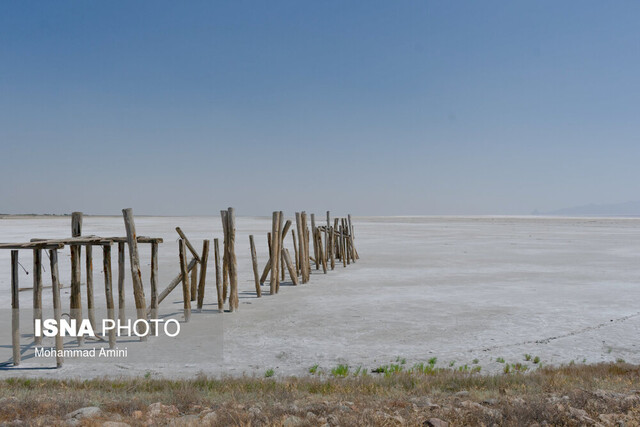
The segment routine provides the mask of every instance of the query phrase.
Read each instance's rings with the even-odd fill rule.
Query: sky
[[[234,205],[237,215],[269,215],[273,210],[319,212],[350,212],[356,215],[527,214],[592,203],[617,203],[640,199],[640,3],[636,1],[348,1],[93,1],[0,1],[0,212],[118,214],[125,206],[145,215],[217,215],[219,210]]]

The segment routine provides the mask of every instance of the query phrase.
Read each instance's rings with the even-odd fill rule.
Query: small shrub
[[[499,357],[495,360],[499,363],[505,363],[505,359],[501,357]]]
[[[266,378],[273,377],[275,373],[274,369],[271,368],[267,370],[264,375],[265,377]]]
[[[319,366],[320,365],[316,364],[309,368],[309,373],[312,374],[316,374],[318,370]]]
[[[540,358],[539,356],[535,356],[533,359],[533,363],[536,364],[538,364],[540,362]]]
[[[428,362],[429,365],[434,366],[437,362],[437,357],[433,357],[429,359]]]
[[[526,354],[524,355],[525,361],[531,361],[532,357],[530,354]]]
[[[474,358],[472,362],[473,364],[477,364],[479,363],[479,359],[475,358],[475,360]]]
[[[349,373],[349,366],[345,364],[341,364],[331,370],[331,372],[334,377],[346,377]]]

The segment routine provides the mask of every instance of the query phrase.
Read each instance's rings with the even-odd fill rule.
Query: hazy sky
[[[522,214],[590,203],[611,203],[640,199],[640,2],[634,1],[327,1],[231,1],[222,2],[102,1],[0,1],[0,212],[64,213],[79,210],[89,213],[117,214],[126,206],[141,214],[217,214],[220,209],[233,205],[239,215],[268,214],[274,209],[349,212],[356,214]]]

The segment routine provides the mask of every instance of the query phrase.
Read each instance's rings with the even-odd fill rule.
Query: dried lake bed
[[[266,233],[271,229],[271,218],[237,217],[236,245],[239,273],[240,309],[235,313],[217,314],[214,269],[210,262],[203,313],[195,312],[177,337],[154,337],[145,342],[122,338],[117,345],[128,350],[127,357],[114,360],[69,358],[61,369],[48,369],[56,365],[54,359],[34,357],[29,321],[32,292],[21,291],[23,363],[17,368],[11,367],[10,302],[10,251],[0,251],[0,365],[0,376],[34,376],[55,378],[144,375],[185,378],[202,372],[216,376],[262,375],[271,368],[277,376],[308,374],[309,367],[317,365],[326,373],[339,364],[370,369],[404,360],[407,367],[437,357],[437,367],[480,366],[483,372],[499,372],[504,366],[497,358],[535,368],[533,361],[525,361],[524,355],[538,356],[543,364],[591,363],[621,359],[640,364],[640,218],[461,217],[354,217],[356,246],[361,260],[345,269],[340,264],[326,274],[313,269],[310,282],[296,287],[284,282],[278,295],[268,296],[268,286],[263,288],[263,298],[255,298],[248,234],[254,234],[261,270],[268,258]],[[136,217],[137,234],[164,238],[159,251],[160,290],[179,272],[176,226],[180,226],[198,249],[204,239],[222,238],[220,217],[140,217]],[[70,217],[1,217],[0,242],[23,242],[33,238],[58,238],[70,236]],[[106,236],[125,235],[122,217],[84,216],[83,233]],[[70,267],[68,248],[60,253],[63,309],[68,309]],[[179,286],[161,305],[161,314],[181,320],[181,294]],[[97,304],[104,305],[101,251],[94,249],[94,284]],[[31,287],[31,250],[20,251],[20,287]],[[149,246],[139,248],[147,299],[149,294]],[[127,258],[127,305],[134,304]],[[45,313],[51,309],[50,289],[43,289]],[[43,285],[51,284],[47,262]],[[84,347],[104,346],[90,341]],[[73,339],[68,338],[66,346],[73,349]],[[290,236],[285,245],[292,251]]]

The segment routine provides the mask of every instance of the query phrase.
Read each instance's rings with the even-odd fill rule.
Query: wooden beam
[[[228,244],[229,262],[229,275],[230,287],[229,304],[231,312],[238,310],[239,306],[238,286],[237,265],[237,261],[235,251],[235,215],[233,207],[229,207],[227,220],[228,228],[228,234],[229,240]]]
[[[81,250],[80,246],[73,245],[70,247],[71,255],[71,279],[70,312],[71,318],[76,320],[77,324],[80,325],[82,318],[81,293]],[[81,235],[82,221],[82,212],[73,212],[71,225],[72,233],[72,237],[78,237]],[[84,337],[80,336],[76,338],[78,346],[82,345],[84,341]]]
[[[19,278],[18,273],[19,271],[18,250],[11,250],[11,296],[12,318],[12,337],[13,359],[13,365],[16,366],[20,365],[21,359],[20,334],[19,299]]]
[[[297,286],[299,284],[296,272],[293,265],[289,252],[286,248],[283,248],[282,253],[283,251],[283,257],[285,261],[291,279],[293,284]]]
[[[256,250],[254,242],[254,235],[249,236],[251,254],[255,285],[256,294],[259,299],[261,296],[261,290],[259,273],[258,268],[258,264]]]
[[[158,313],[158,297],[157,293],[158,279],[158,243],[151,243],[151,265],[150,284],[151,288],[150,303],[150,319],[157,319]],[[156,333],[154,322],[152,325],[152,332],[154,336]]]
[[[186,255],[186,247],[185,243],[182,238],[179,242],[179,254],[181,273],[183,295],[183,299],[184,315],[185,322],[189,322],[191,314],[190,294],[189,277],[187,266]],[[197,265],[197,260],[194,259],[194,260]]]
[[[42,249],[33,249],[33,309],[34,329],[35,327],[35,322],[42,319]],[[34,332],[34,345],[42,345],[42,336],[35,336]]]
[[[94,299],[93,280],[93,271],[92,250],[92,246],[88,246],[85,248],[86,266],[86,280],[88,312],[88,317],[93,329],[96,330],[95,313]]]
[[[222,271],[220,266],[219,245],[219,239],[214,238],[214,257],[215,265],[216,283],[217,299],[218,309],[220,313],[224,312],[224,305],[222,286],[222,280],[221,275]]]
[[[58,253],[56,249],[49,250],[50,265],[50,269],[52,281],[53,306],[54,312],[54,318],[57,325],[60,325],[61,315],[61,304],[59,280],[58,265]],[[63,363],[63,356],[64,344],[60,328],[55,338],[56,356],[56,363],[58,368],[62,367]]]
[[[124,321],[126,316],[125,309],[125,242],[118,242],[118,314],[118,318]]]
[[[113,294],[112,268],[111,267],[111,244],[105,244],[103,247],[103,267],[104,279],[105,293],[107,312],[107,319],[115,321],[115,308]],[[108,331],[109,348],[113,349],[116,345],[116,330],[113,328]]]
[[[187,238],[183,232],[180,227],[175,228],[180,237],[180,238],[184,240],[187,247],[191,253],[194,259],[195,258],[198,262],[202,262],[200,256]]]
[[[201,264],[199,281],[197,291],[197,306],[198,310],[202,310],[205,292],[205,287],[209,249],[210,241],[205,239],[203,243],[202,253],[200,265]]]
[[[176,276],[158,296],[158,304],[160,304],[182,281],[182,272]],[[187,271],[191,271],[191,270],[197,263],[196,259],[191,259],[187,267]]]

